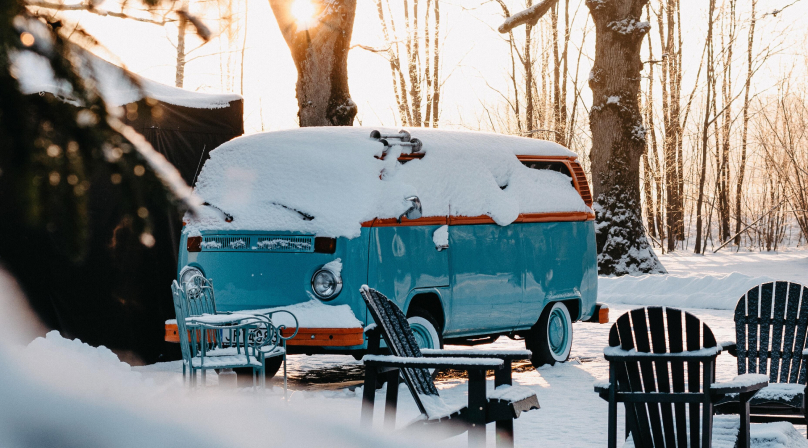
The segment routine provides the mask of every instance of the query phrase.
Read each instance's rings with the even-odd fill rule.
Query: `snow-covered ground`
[[[22,349],[6,347],[0,354],[1,395],[11,391],[13,405],[28,410],[31,400],[18,390],[37,390],[34,400],[53,395],[55,403],[79,409],[77,415],[102,415],[104,409],[117,409],[102,420],[113,433],[129,415],[133,423],[150,429],[149,438],[133,440],[148,441],[150,445],[168,445],[172,438],[165,425],[174,425],[194,439],[211,437],[224,445],[253,446],[272,437],[305,446],[319,446],[326,439],[332,444],[354,446],[377,444],[410,446],[426,442],[380,434],[385,388],[377,392],[376,433],[364,433],[358,429],[362,392],[360,363],[349,356],[289,356],[289,371],[292,387],[288,403],[283,402],[283,392],[276,380],[270,390],[258,393],[246,389],[238,390],[219,386],[217,375],[209,374],[207,391],[191,394],[181,386],[181,366],[179,361],[132,368],[118,361],[111,352],[91,348],[52,334]],[[661,256],[669,275],[626,278],[600,278],[600,300],[611,304],[611,320],[639,304],[661,304],[683,307],[710,325],[718,340],[735,340],[731,309],[739,297],[752,285],[775,278],[808,284],[808,251],[794,250],[775,254],[721,252],[716,255],[701,256],[678,254]],[[606,445],[606,404],[593,391],[593,382],[607,376],[608,366],[602,355],[610,325],[576,323],[570,362],[536,370],[529,368],[513,374],[516,383],[536,390],[542,409],[524,414],[515,422],[516,447],[593,447]],[[446,402],[462,405],[466,400],[467,383],[463,378],[446,377],[437,385]],[[405,386],[401,385],[398,424],[399,428],[419,415]],[[0,434],[7,433],[21,415],[36,418],[36,412],[12,412],[7,401],[0,406]],[[736,374],[735,359],[723,353],[719,358],[717,381],[729,380]],[[476,348],[523,349],[523,342],[501,338],[495,344]],[[445,447],[466,446],[465,434],[439,443]],[[58,411],[43,405],[42,421],[58,416]],[[493,425],[489,425],[489,444],[493,446]],[[251,433],[233,430],[260,427]],[[317,382],[302,383],[306,378],[319,377]],[[805,427],[796,427],[804,436]],[[99,435],[99,447],[105,439]]]

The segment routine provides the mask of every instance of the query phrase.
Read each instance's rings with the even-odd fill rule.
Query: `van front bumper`
[[[363,328],[359,327],[355,328],[305,328],[301,327],[295,337],[287,341],[287,346],[331,347],[342,347],[363,346],[365,342],[364,337]],[[179,343],[179,336],[176,323],[165,323],[165,342]],[[295,328],[284,328],[280,333],[285,337],[293,335]]]

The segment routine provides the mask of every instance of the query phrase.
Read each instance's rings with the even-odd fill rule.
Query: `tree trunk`
[[[645,130],[639,107],[639,99],[642,64],[640,54],[641,42],[651,25],[641,21],[642,9],[648,0],[586,0],[596,27],[596,51],[594,65],[589,83],[593,93],[593,104],[590,114],[590,123],[593,145],[590,155],[592,166],[593,193],[596,199],[596,231],[599,273],[605,275],[621,275],[633,273],[664,273],[665,271],[648,242],[643,228],[640,194],[640,161],[645,148]]]
[[[753,72],[752,66],[754,35],[756,22],[755,11],[757,0],[752,0],[751,5],[751,18],[748,35],[747,50],[747,74],[745,82],[742,125],[743,125],[741,145],[741,156],[739,164],[739,172],[737,180],[735,201],[736,223],[735,232],[737,235],[734,240],[735,245],[740,245],[741,239],[740,231],[742,222],[742,188],[744,180],[747,152],[747,147],[749,116],[749,94]]]
[[[296,90],[299,108],[299,126],[351,126],[358,109],[350,96],[348,84],[347,60],[356,8],[356,0],[333,0],[317,13],[307,30],[305,24],[298,24],[290,10],[292,2],[288,0],[268,0],[286,42],[289,47],[298,72]]]
[[[184,15],[180,15],[178,23],[177,56],[175,76],[175,86],[182,89],[184,82],[184,73],[186,61],[185,60],[185,37],[187,29],[187,20]]]

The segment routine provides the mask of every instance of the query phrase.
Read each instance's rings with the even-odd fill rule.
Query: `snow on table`
[[[499,359],[477,358],[449,357],[406,357],[383,355],[363,355],[362,362],[388,362],[398,364],[428,364],[437,366],[440,365],[447,365],[460,367],[469,366],[502,367],[503,361]]]
[[[525,167],[514,154],[577,157],[574,153],[552,142],[489,133],[449,131],[417,128],[412,130],[413,135],[423,141],[424,157],[402,164],[396,159],[402,147],[394,146],[382,161],[384,145],[369,136],[373,127],[326,127],[296,129],[255,134],[234,139],[215,149],[199,174],[195,192],[206,201],[233,216],[232,222],[226,222],[219,210],[210,206],[195,216],[185,216],[188,235],[197,235],[202,231],[221,230],[293,231],[322,236],[354,238],[360,235],[362,223],[378,218],[398,218],[411,204],[405,197],[419,196],[424,217],[445,216],[489,216],[499,225],[506,225],[517,219],[520,213],[591,212],[572,185],[570,177],[551,170],[537,170]],[[397,133],[392,129],[378,128],[384,133]]]

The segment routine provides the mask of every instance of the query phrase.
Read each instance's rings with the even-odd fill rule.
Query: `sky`
[[[501,7],[492,0],[443,0],[441,4],[442,39],[441,66],[442,92],[441,127],[478,129],[488,127],[484,118],[485,108],[504,107],[499,92],[507,92],[510,62],[507,43],[495,29],[503,20]],[[266,0],[235,0],[239,16],[243,18],[245,5],[248,11],[246,44],[244,54],[245,131],[249,133],[297,127],[297,104],[295,96],[296,72],[293,61]],[[176,41],[176,27],[170,24],[165,27],[79,12],[69,12],[64,17],[79,24],[100,41],[103,47],[95,50],[105,58],[126,67],[138,74],[170,85],[174,85],[176,53],[172,43]],[[382,56],[354,46],[349,55],[349,84],[352,97],[358,106],[357,121],[364,125],[398,125],[389,64]],[[808,15],[808,1],[797,0],[786,12],[760,20],[758,26],[759,42],[783,41],[782,57],[768,64],[759,77],[762,90],[773,83],[765,81],[796,65],[805,69],[806,28],[800,25],[800,19]],[[237,65],[241,58],[240,51],[228,53],[215,39],[187,56],[185,89],[209,92],[242,92]],[[706,27],[706,0],[682,0],[686,78],[695,76]],[[384,42],[374,0],[358,0],[352,43],[382,49]],[[590,27],[589,36],[584,43],[578,79],[585,80],[591,67],[594,43],[591,21],[583,1],[570,0],[570,10],[574,17],[571,42],[579,47],[584,27]],[[758,0],[759,15],[791,4],[795,0]],[[220,60],[229,56],[236,62],[235,74],[229,82],[221,77]],[[204,18],[212,15],[213,2],[201,1],[190,6]],[[749,0],[739,0],[738,10],[746,21]],[[513,13],[524,7],[520,0],[505,0]],[[591,103],[588,88],[584,87],[580,96],[585,104]],[[202,42],[189,34],[187,47],[194,48]],[[113,11],[116,6],[115,0],[108,0],[103,6]],[[745,39],[735,49],[740,58],[745,48]],[[206,23],[216,31],[216,22],[210,20]]]

